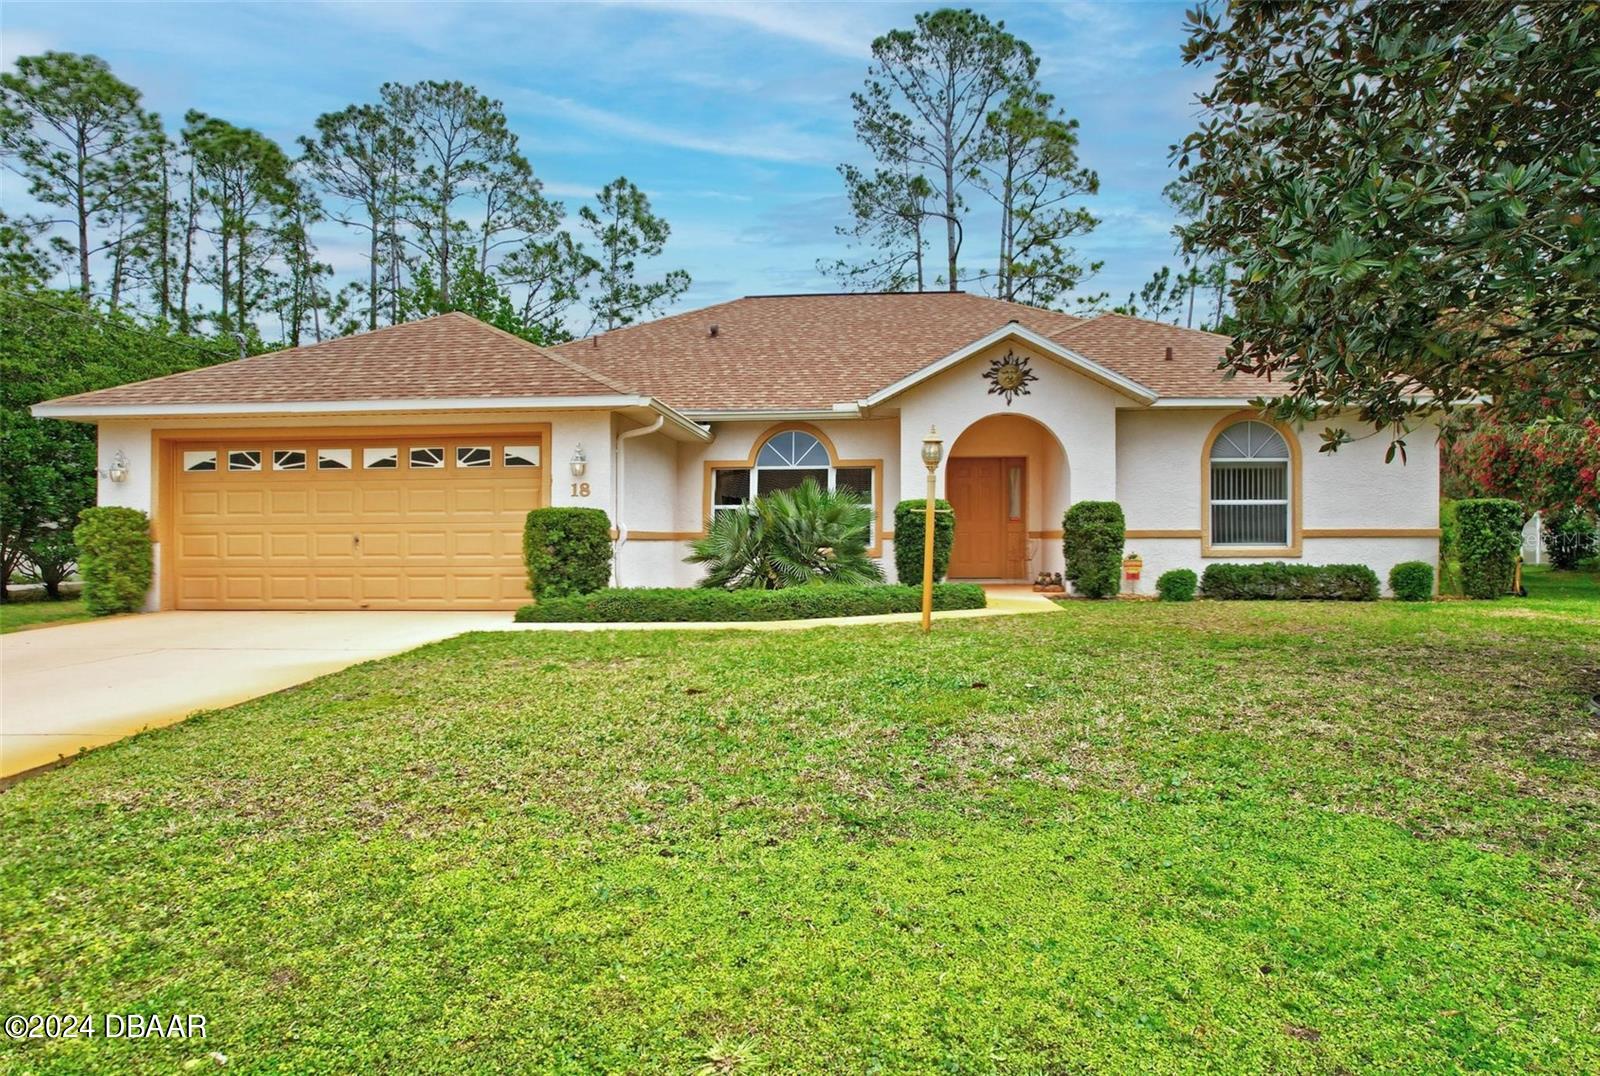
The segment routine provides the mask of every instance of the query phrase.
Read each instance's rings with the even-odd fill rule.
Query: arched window
[[[1264,547],[1289,546],[1294,532],[1291,495],[1293,458],[1284,436],[1266,422],[1246,420],[1229,425],[1214,436],[1209,455],[1209,542],[1212,547]]]
[[[809,478],[825,489],[854,489],[870,508],[874,505],[873,481],[875,470],[872,466],[837,466],[825,442],[806,430],[788,429],[771,434],[757,449],[749,466],[716,468],[713,473],[712,506],[714,511],[731,509],[747,503],[752,497],[797,487]]]

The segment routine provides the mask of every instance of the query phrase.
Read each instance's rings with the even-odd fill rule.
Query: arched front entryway
[[[952,444],[945,468],[945,493],[955,513],[956,529],[948,575],[951,579],[1030,580],[1041,571],[1060,571],[1061,516],[1070,502],[1070,474],[1066,452],[1054,433],[1038,421],[1015,413],[986,416],[965,429]]]

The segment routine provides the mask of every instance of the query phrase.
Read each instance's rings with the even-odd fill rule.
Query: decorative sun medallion
[[[991,383],[988,393],[1002,396],[1009,407],[1016,396],[1029,394],[1028,384],[1038,379],[1031,369],[1029,358],[1009,352],[1002,357],[993,360],[983,377]]]

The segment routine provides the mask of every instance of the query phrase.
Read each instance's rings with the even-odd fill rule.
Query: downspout
[[[662,430],[666,420],[666,414],[660,414],[652,424],[624,432],[617,437],[615,450],[616,460],[613,470],[613,500],[616,510],[616,524],[618,535],[613,551],[613,584],[620,586],[620,554],[627,541],[628,535],[623,507],[625,487],[623,468],[625,456],[623,442],[631,438],[652,434]]]

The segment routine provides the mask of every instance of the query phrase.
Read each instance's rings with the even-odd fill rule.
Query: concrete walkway
[[[197,710],[223,707],[297,684],[357,663],[386,656],[468,631],[506,627],[508,613],[368,612],[169,612],[47,627],[0,636],[0,779],[149,728],[174,723]]]
[[[615,624],[514,624],[505,612],[169,612],[47,627],[0,636],[0,780],[150,728],[175,723],[198,710],[225,707],[348,667],[470,631],[793,630],[845,625],[917,623],[919,613],[765,622]],[[989,586],[987,609],[935,612],[937,621],[1060,611],[1060,606],[1025,587]]]

